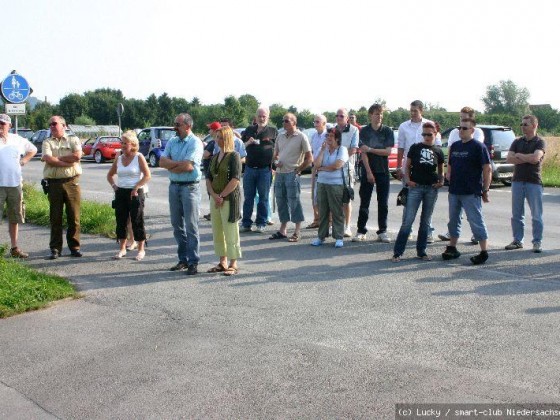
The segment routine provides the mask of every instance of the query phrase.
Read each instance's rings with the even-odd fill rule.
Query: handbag
[[[344,172],[344,164],[341,169],[342,173],[343,185],[344,186],[343,191],[342,203],[345,204],[349,203],[352,200],[354,200],[354,190],[351,185],[350,180],[350,171],[348,171],[348,185],[346,182]]]
[[[408,187],[403,187],[397,196],[397,202],[396,200],[397,206],[406,206],[407,202],[408,193],[409,191]]]

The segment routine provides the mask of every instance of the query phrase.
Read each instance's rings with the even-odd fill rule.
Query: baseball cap
[[[11,118],[6,114],[0,114],[0,122],[5,122],[3,123],[11,124]]]
[[[216,121],[215,121],[211,123],[206,126],[211,130],[216,130],[220,128],[221,128],[221,126],[220,122]]]

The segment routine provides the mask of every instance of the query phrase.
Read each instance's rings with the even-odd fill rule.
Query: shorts
[[[0,187],[0,223],[3,219],[4,203],[7,203],[7,211],[8,219],[9,223],[24,223],[24,217],[22,208],[23,198],[22,188],[20,184],[19,186],[13,187]]]

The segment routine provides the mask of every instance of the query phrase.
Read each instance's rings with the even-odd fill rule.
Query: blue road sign
[[[1,91],[2,95],[7,102],[16,104],[23,103],[27,100],[30,94],[30,88],[28,83],[26,79],[20,75],[16,74],[11,74],[2,81],[1,87]]]

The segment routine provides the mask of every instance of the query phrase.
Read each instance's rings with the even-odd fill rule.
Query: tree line
[[[157,97],[154,93],[144,100],[124,97],[119,89],[102,88],[80,94],[70,94],[62,98],[57,105],[41,101],[25,117],[19,117],[19,125],[28,127],[35,130],[46,127],[49,117],[55,114],[64,116],[69,124],[92,125],[115,125],[119,122],[116,110],[119,103],[125,105],[122,120],[122,129],[141,128],[158,125],[171,126],[177,113],[188,112],[195,121],[194,131],[199,133],[206,132],[206,124],[224,117],[230,118],[236,127],[245,127],[251,124],[259,103],[258,99],[249,93],[237,97],[228,95],[222,104],[203,105],[197,96],[190,101],[184,98],[170,97],[166,92]],[[540,132],[549,135],[557,135],[560,131],[560,112],[549,105],[529,105],[529,93],[527,89],[519,87],[509,80],[486,87],[486,93],[482,99],[486,110],[477,114],[477,123],[504,125],[512,127],[518,132],[520,117],[528,112],[538,116],[540,123]],[[314,114],[305,109],[300,111],[293,105],[288,107],[278,104],[269,105],[271,123],[278,127],[282,126],[283,115],[288,112],[294,113],[298,119],[298,126],[302,128],[312,127]],[[449,113],[445,108],[426,103],[424,116],[438,122],[443,129],[457,125],[459,116],[458,110]],[[386,111],[383,123],[395,127],[410,118],[408,108],[401,108]],[[349,110],[356,113],[359,123],[368,124],[367,108],[372,104],[368,104],[356,110]],[[324,111],[328,121],[335,121],[336,110]],[[386,103],[381,98],[371,103]]]

